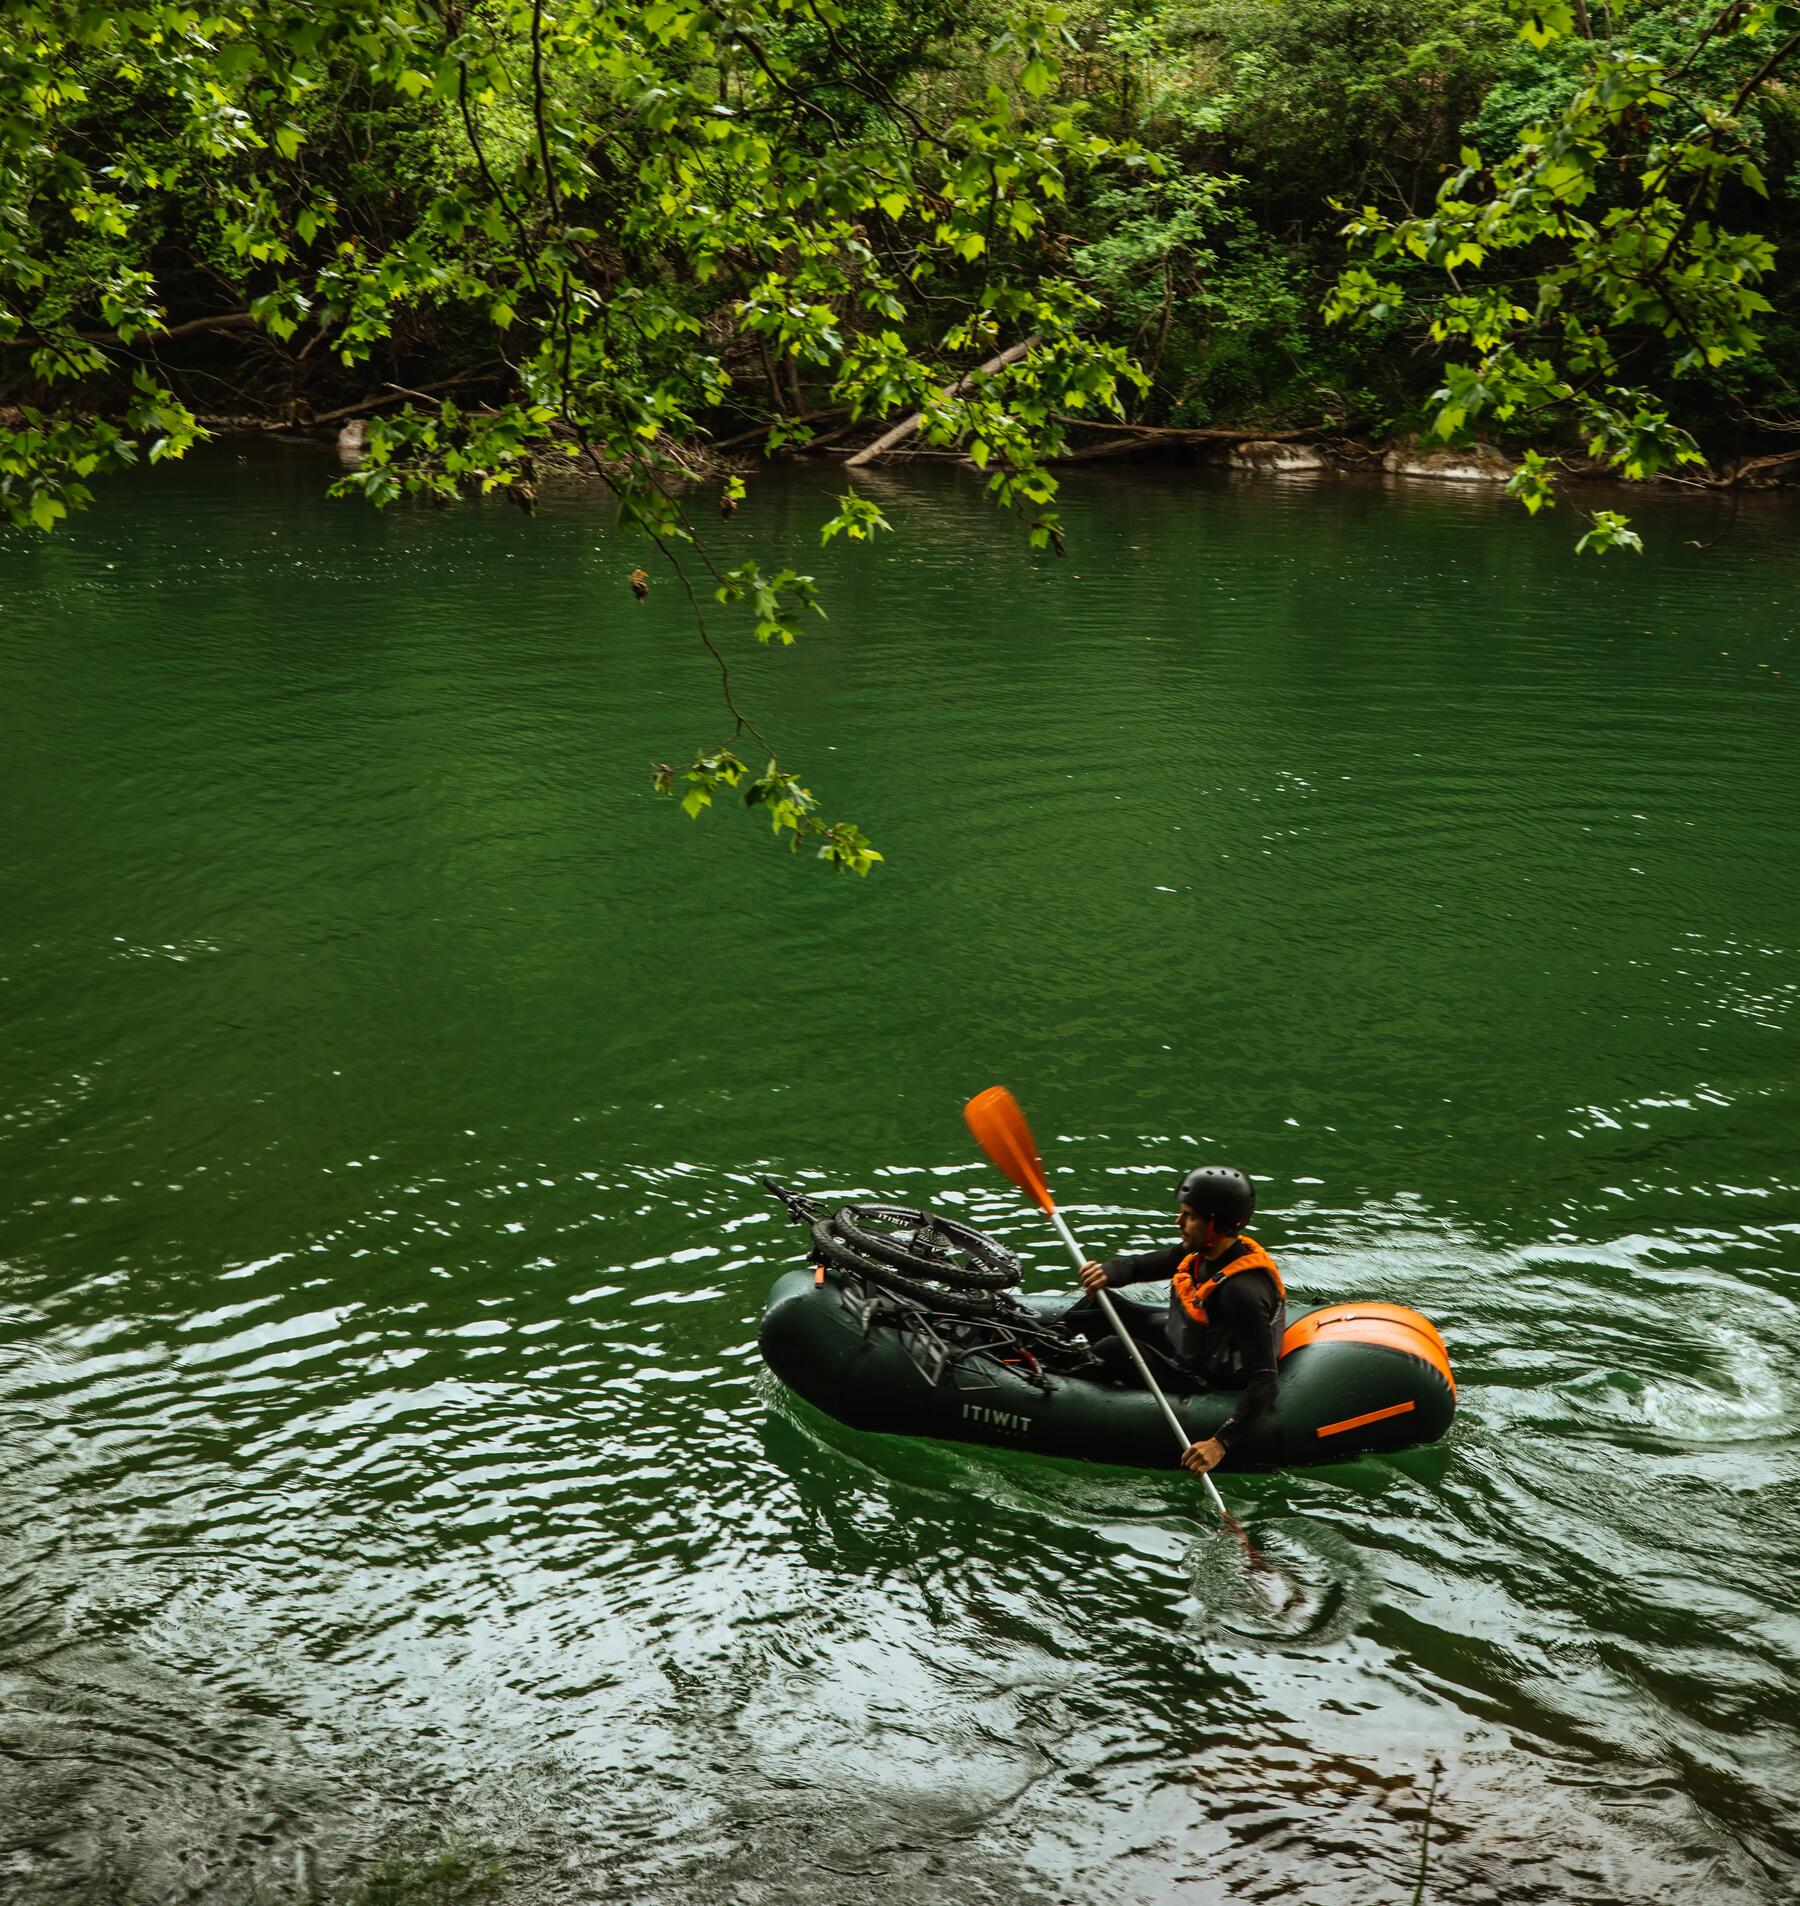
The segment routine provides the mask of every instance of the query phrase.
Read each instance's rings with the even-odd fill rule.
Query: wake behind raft
[[[1057,1325],[1072,1296],[1018,1294],[1021,1267],[1005,1248],[966,1225],[931,1212],[893,1205],[847,1205],[832,1211],[765,1178],[765,1185],[810,1233],[809,1267],[785,1272],[772,1288],[759,1332],[760,1353],[779,1379],[813,1406],[854,1429],[1011,1447],[1093,1462],[1147,1468],[1175,1467],[1171,1434],[1153,1399],[1138,1385],[1097,1379],[1098,1364],[1085,1342]],[[1316,1308],[1290,1325],[1282,1342],[1279,1399],[1233,1447],[1221,1470],[1314,1466],[1426,1444],[1446,1434],[1456,1411],[1455,1384],[1442,1338],[1428,1319],[1403,1306],[1369,1301]],[[1232,1414],[1240,1393],[1179,1388],[1179,1379],[1165,1383],[1170,1402],[1194,1441],[1208,1438]]]

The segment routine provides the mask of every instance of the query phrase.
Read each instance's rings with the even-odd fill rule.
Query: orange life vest
[[[1202,1327],[1210,1324],[1205,1302],[1225,1279],[1249,1270],[1262,1270],[1272,1278],[1279,1298],[1285,1301],[1285,1286],[1274,1261],[1254,1239],[1242,1234],[1237,1241],[1242,1249],[1209,1275],[1202,1253],[1192,1253],[1182,1259],[1172,1281],[1173,1293],[1190,1319]]]

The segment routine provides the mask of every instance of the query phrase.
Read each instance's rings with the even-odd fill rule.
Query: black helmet
[[[1219,1166],[1202,1166],[1189,1171],[1180,1182],[1178,1200],[1202,1218],[1210,1218],[1222,1232],[1237,1232],[1248,1222],[1255,1210],[1255,1187],[1247,1174],[1234,1168]]]

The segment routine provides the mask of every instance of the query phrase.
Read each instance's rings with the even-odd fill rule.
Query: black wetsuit
[[[1202,1327],[1191,1318],[1172,1291],[1166,1315],[1131,1302],[1112,1306],[1148,1356],[1153,1372],[1161,1365],[1208,1389],[1243,1389],[1238,1406],[1215,1434],[1228,1450],[1274,1402],[1279,1392],[1277,1358],[1286,1327],[1285,1302],[1272,1277],[1257,1267],[1226,1277],[1205,1300],[1209,1323]],[[1109,1288],[1172,1278],[1189,1252],[1184,1244],[1169,1249],[1108,1260],[1104,1266]],[[1130,1356],[1107,1323],[1094,1296],[1086,1296],[1066,1315],[1068,1326],[1087,1335],[1101,1359],[1122,1376],[1130,1372]],[[1218,1274],[1247,1249],[1241,1238],[1205,1267],[1204,1277]]]

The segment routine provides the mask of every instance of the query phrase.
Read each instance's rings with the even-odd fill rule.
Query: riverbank
[[[1194,465],[1271,478],[1366,475],[1506,488],[1520,466],[1515,457],[1488,442],[1445,445],[1410,434],[1380,438],[1345,433],[1326,425],[1280,429],[1247,425],[1183,429],[1069,418],[1067,448],[1048,462],[1056,469],[1097,462],[1167,468]],[[904,442],[865,462],[893,420],[844,422],[839,411],[800,412],[818,428],[811,442],[788,444],[767,459],[755,448],[775,427],[793,422],[785,417],[721,436],[694,437],[659,446],[676,480],[703,482],[781,462],[832,462],[862,468],[936,462],[979,468],[963,451]],[[1730,461],[1654,477],[1642,486],[1625,483],[1614,467],[1574,453],[1553,459],[1557,477],[1577,484],[1711,496],[1800,488],[1800,452],[1759,452]],[[270,434],[329,438],[348,461],[361,455],[366,438],[365,414],[338,424],[294,425],[236,417],[205,420],[214,429],[253,429]],[[594,480],[596,473],[580,461],[552,452],[535,454],[534,465],[572,479]]]

